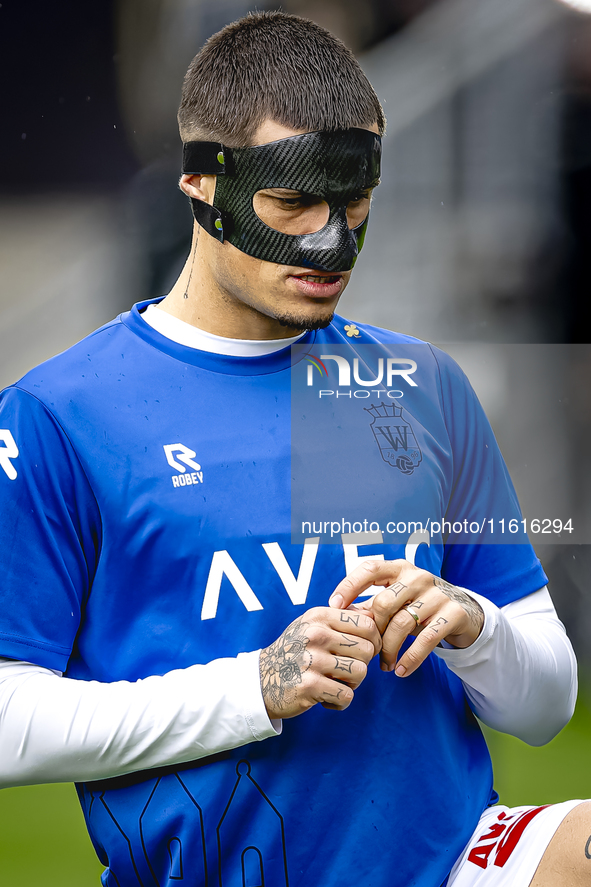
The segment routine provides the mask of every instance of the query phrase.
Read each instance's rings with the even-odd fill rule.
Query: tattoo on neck
[[[309,625],[300,618],[294,621],[274,643],[261,651],[260,662],[261,685],[264,702],[270,704],[274,709],[281,710],[287,707],[297,696],[297,687],[302,681],[302,674],[308,670],[312,663],[312,655],[306,650],[310,639],[305,632]]]
[[[453,585],[438,577],[434,577],[433,581],[434,585],[442,591],[449,599],[458,603],[463,607],[473,625],[478,628],[482,627],[484,620],[484,614],[482,609],[477,601],[461,589]]]
[[[193,270],[195,261],[196,251],[199,235],[199,230],[198,230],[195,237],[195,241],[193,251],[191,264],[189,277],[187,283],[183,297],[184,299],[188,299],[188,294],[192,278]]]

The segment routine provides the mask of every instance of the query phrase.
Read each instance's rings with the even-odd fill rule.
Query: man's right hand
[[[381,649],[381,637],[372,616],[354,611],[338,610],[326,607],[317,607],[309,610],[291,623],[275,642],[261,651],[260,662],[261,687],[267,711],[271,719],[289,718],[299,715],[319,702],[326,708],[343,710],[350,705],[356,689],[366,676],[368,663]]]

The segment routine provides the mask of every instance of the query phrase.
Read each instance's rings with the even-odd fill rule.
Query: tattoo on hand
[[[352,669],[353,661],[354,660],[335,656],[336,665],[335,666],[335,670],[346,672],[352,675]]]
[[[341,695],[343,691],[344,690],[340,689],[335,693],[329,693],[328,691],[324,691],[322,695],[325,699],[330,700],[339,700]]]
[[[343,638],[344,642],[340,642],[339,645],[341,647],[351,647],[358,646],[359,642],[350,636],[348,636],[345,634],[341,633],[341,637]]]
[[[305,635],[308,624],[300,619],[296,619],[273,644],[261,651],[260,662],[261,688],[265,704],[269,703],[275,709],[282,710],[292,702],[297,694],[297,687],[302,681],[302,674],[306,672],[312,663],[312,655],[306,650],[310,639]]]
[[[392,591],[396,598],[401,592],[407,588],[402,582],[398,581],[386,587],[385,591],[386,590]]]
[[[360,617],[359,615],[353,615],[349,612],[341,611],[340,616],[340,622],[350,622],[357,626],[359,625],[359,621]]]
[[[439,628],[435,626],[440,626],[444,624],[448,624],[448,620],[443,617],[439,617],[435,622],[428,626],[430,629],[436,633],[439,633]]]
[[[586,843],[585,848],[585,855],[587,859],[591,859],[591,835],[590,835]]]
[[[468,616],[473,626],[479,629],[482,627],[484,620],[484,614],[482,609],[478,602],[465,592],[457,587],[438,577],[434,577],[433,581],[434,585],[438,588],[451,600],[460,604]]]

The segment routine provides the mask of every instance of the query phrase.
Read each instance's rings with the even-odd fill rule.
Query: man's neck
[[[211,273],[208,262],[204,259],[202,246],[195,233],[191,252],[179,277],[169,293],[158,305],[161,310],[201,330],[214,335],[243,340],[270,340],[287,339],[301,334],[304,330],[281,325],[274,317],[265,315],[241,301],[237,301],[221,289]],[[201,232],[201,238],[208,238],[207,234]]]

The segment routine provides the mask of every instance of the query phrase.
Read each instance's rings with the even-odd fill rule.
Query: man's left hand
[[[464,590],[404,560],[384,561],[365,561],[338,584],[329,601],[329,606],[344,609],[352,606],[358,610],[371,610],[383,640],[380,662],[383,671],[395,670],[398,676],[410,675],[418,667],[443,639],[454,647],[463,648],[470,646],[480,634],[484,621],[484,613],[479,603]],[[354,600],[371,586],[386,586],[369,600],[353,604]],[[411,634],[417,637],[397,663],[397,657],[403,641]]]

